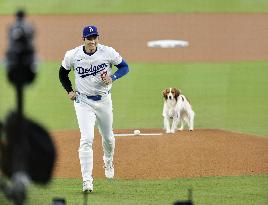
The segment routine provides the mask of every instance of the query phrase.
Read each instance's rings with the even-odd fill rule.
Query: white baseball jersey
[[[76,90],[79,92],[89,96],[96,95],[107,95],[112,86],[111,84],[107,85],[102,81],[101,74],[106,74],[110,76],[112,75],[112,65],[117,65],[122,62],[122,58],[119,53],[115,51],[112,47],[109,47],[104,45],[98,44],[97,50],[93,55],[89,55],[85,53],[83,49],[83,45],[77,47],[71,50],[67,51],[61,65],[66,69],[69,70],[73,67],[75,74],[75,78]]]

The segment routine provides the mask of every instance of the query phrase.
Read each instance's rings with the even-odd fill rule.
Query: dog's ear
[[[167,99],[167,97],[168,89],[164,89],[162,92],[164,98]]]
[[[176,100],[177,98],[180,94],[181,93],[179,89],[175,88],[175,96]]]

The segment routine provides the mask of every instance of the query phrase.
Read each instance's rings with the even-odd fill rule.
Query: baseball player
[[[115,146],[115,142],[112,125],[113,119],[111,92],[112,83],[129,72],[128,63],[111,47],[99,44],[99,34],[96,26],[87,26],[84,27],[82,36],[83,44],[66,52],[59,71],[60,82],[68,94],[69,99],[74,101],[74,106],[81,134],[79,150],[78,149],[83,181],[83,192],[93,192],[93,180],[92,176],[93,164],[93,152],[92,147],[94,136],[94,128],[96,123],[97,123],[102,139],[102,143],[104,155],[103,156],[105,175],[108,178],[114,178],[114,173],[113,158]],[[69,72],[73,67],[75,78],[76,90],[74,91],[68,76]],[[117,66],[117,71],[112,74],[112,65]]]

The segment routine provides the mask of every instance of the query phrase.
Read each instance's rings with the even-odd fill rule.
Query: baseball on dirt
[[[141,133],[140,130],[134,130],[134,135],[139,135]]]

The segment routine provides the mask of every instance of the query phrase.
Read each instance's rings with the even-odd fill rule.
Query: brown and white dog
[[[175,88],[168,88],[163,91],[164,103],[162,116],[163,115],[164,120],[164,128],[167,134],[168,133],[175,133],[176,130],[182,130],[184,129],[184,125],[187,124],[189,130],[193,132],[194,126],[194,118],[195,114],[189,102],[185,96],[181,94],[179,89]],[[180,127],[179,129],[177,128],[180,123]]]

